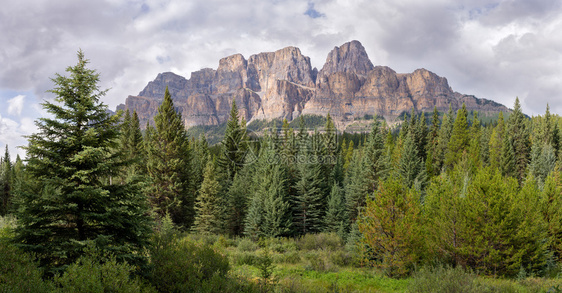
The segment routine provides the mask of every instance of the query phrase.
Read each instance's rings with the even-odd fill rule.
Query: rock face
[[[288,47],[277,51],[253,55],[247,60],[240,54],[233,55],[220,60],[217,70],[203,69],[192,73],[190,80],[170,72],[161,73],[140,92],[138,96],[130,96],[117,108],[136,110],[143,125],[152,120],[163,97],[167,85],[176,107],[181,111],[186,127],[197,125],[215,125],[225,122],[228,118],[232,101],[235,100],[241,114],[248,122],[259,119],[287,118],[289,121],[302,114],[331,115],[339,128],[367,115],[380,115],[391,122],[404,112],[409,112],[412,107],[418,112],[431,112],[435,106],[440,111],[447,111],[450,104],[455,111],[464,103],[469,111],[490,112],[509,111],[506,107],[492,101],[454,92],[449,86],[447,80],[425,69],[418,69],[412,73],[400,74],[386,66],[374,66],[369,59],[363,46],[357,41],[352,41],[334,49],[330,52],[321,71],[311,67],[310,59],[302,54],[298,48]]]

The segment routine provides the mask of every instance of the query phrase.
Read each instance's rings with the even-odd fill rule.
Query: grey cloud
[[[53,86],[49,79],[56,72],[64,74],[65,67],[75,63],[77,49],[82,48],[91,62],[91,67],[101,72],[102,88],[112,88],[104,100],[113,108],[131,94],[136,94],[160,72],[171,71],[189,77],[190,73],[205,67],[217,68],[219,58],[239,52],[245,56],[295,45],[311,58],[313,66],[321,68],[330,49],[353,39],[361,40],[374,64],[387,65],[400,72],[408,72],[424,67],[446,77],[456,91],[493,99],[511,106],[516,94],[521,97],[525,111],[544,112],[544,105],[528,101],[551,101],[551,109],[560,109],[562,103],[553,98],[561,90],[555,76],[561,76],[562,38],[558,36],[561,11],[558,1],[543,0],[538,2],[514,1],[465,0],[452,2],[427,0],[422,3],[413,0],[391,1],[290,0],[276,1],[243,0],[239,1],[211,0],[182,1],[178,0],[162,1],[154,0],[132,1],[39,1],[31,4],[18,1],[7,2],[0,13],[0,33],[6,41],[0,51],[0,87],[18,90],[34,90],[38,97],[49,97],[43,92]],[[515,24],[520,31],[501,31],[508,24]]]

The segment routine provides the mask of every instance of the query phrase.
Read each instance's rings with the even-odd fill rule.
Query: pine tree
[[[195,205],[196,216],[193,226],[193,230],[203,234],[217,234],[221,232],[220,227],[222,223],[220,223],[222,213],[221,208],[225,206],[219,197],[220,185],[216,178],[216,171],[215,164],[212,160],[208,160],[207,164],[204,171],[203,181],[196,200]]]
[[[353,156],[348,170],[345,182],[346,208],[349,219],[349,225],[350,225],[357,220],[360,210],[365,204],[366,198],[371,194],[369,190],[370,185],[368,179],[365,175],[365,170],[367,169],[366,162],[363,158],[362,151],[357,150],[353,152]]]
[[[518,97],[516,99],[513,112],[510,116],[507,130],[507,134],[511,137],[514,154],[515,176],[521,185],[526,174],[527,164],[529,163],[530,145],[529,135],[526,123],[527,119],[522,112]]]
[[[415,190],[406,188],[399,179],[391,177],[382,183],[380,188],[375,194],[374,199],[369,199],[358,223],[358,227],[363,236],[363,241],[372,251],[372,258],[381,260],[375,264],[382,268],[389,276],[402,276],[407,275],[421,258],[424,248],[422,224],[422,212],[419,195]]]
[[[500,163],[500,169],[503,176],[516,177],[515,160],[515,156],[514,149],[512,141],[508,135],[504,135],[501,154]]]
[[[542,146],[538,144],[533,144],[531,152],[531,160],[528,169],[529,175],[533,176],[538,182],[541,187],[550,172],[554,170],[556,162],[556,157],[554,149],[550,144],[546,143]]]
[[[422,178],[426,176],[424,165],[418,155],[416,147],[413,140],[412,135],[406,136],[398,167],[398,174],[402,179],[407,188],[411,188],[414,184],[417,181],[425,187],[426,178]],[[423,180],[423,183],[419,182]]]
[[[94,242],[99,248],[109,250],[121,260],[134,264],[144,259],[143,249],[147,244],[150,228],[144,199],[134,184],[112,184],[110,177],[118,177],[124,163],[122,154],[118,149],[118,116],[110,116],[105,105],[98,100],[107,92],[98,89],[99,73],[86,67],[88,63],[82,51],[78,51],[78,65],[66,68],[70,78],[57,74],[53,80],[55,87],[51,92],[56,95],[55,102],[43,102],[43,107],[53,118],[41,118],[36,122],[39,132],[28,136],[26,171],[32,179],[24,183],[18,193],[17,212],[18,223],[15,242],[25,250],[36,254],[42,265],[55,269],[63,268],[77,259],[88,242]]]
[[[194,190],[199,190],[201,186],[203,179],[203,173],[208,161],[210,152],[209,148],[208,143],[204,135],[201,135],[200,138],[193,143],[193,158],[192,162],[193,174]]]
[[[144,156],[143,139],[140,128],[138,115],[135,109],[132,116],[127,108],[121,127],[120,144],[125,157],[131,164],[126,168],[123,180],[131,180],[143,173],[145,164],[143,161]]]
[[[555,260],[559,262],[562,258],[562,180],[560,171],[557,170],[553,172],[546,178],[543,190],[540,195],[540,206],[544,220],[545,220],[550,240],[550,249],[554,254]]]
[[[499,168],[502,154],[503,144],[505,133],[505,125],[503,113],[504,112],[500,112],[498,117],[497,124],[494,128],[490,136],[489,148],[490,158],[490,164],[492,167]]]
[[[447,152],[445,158],[445,164],[450,167],[459,161],[463,154],[468,150],[469,142],[469,138],[467,116],[467,112],[466,107],[463,102],[462,108],[457,111],[457,115],[453,125],[453,127],[450,140],[449,140]]]
[[[326,213],[324,220],[324,232],[334,232],[341,236],[340,237],[344,235],[347,228],[346,218],[345,199],[344,193],[342,189],[337,183],[332,186],[331,192],[328,198],[328,203]]]
[[[257,163],[254,179],[255,190],[250,200],[246,220],[244,233],[254,239],[261,237],[272,237],[287,236],[292,229],[291,208],[287,192],[286,178],[286,174],[280,163],[276,158],[276,151],[271,137],[268,137],[264,148]]]
[[[434,165],[433,169],[436,173],[440,173],[444,165],[445,159],[446,153],[447,155],[448,146],[452,133],[454,122],[453,111],[451,105],[449,107],[448,113],[444,115],[442,124],[439,132],[438,145],[437,151],[434,157]]]
[[[10,210],[11,201],[13,190],[12,186],[13,184],[13,170],[11,161],[8,149],[8,145],[6,145],[4,157],[0,158],[0,216],[5,216]]]
[[[295,189],[296,193],[293,199],[293,226],[296,233],[301,235],[318,232],[322,230],[323,219],[325,212],[324,180],[326,179],[322,169],[322,165],[312,158],[315,154],[308,153],[309,162],[303,164],[299,164],[298,168],[299,174],[298,180],[295,185]]]
[[[244,166],[235,176],[227,194],[228,201],[227,205],[229,209],[227,213],[228,220],[227,222],[229,235],[240,236],[244,233],[244,222],[246,218],[249,194],[253,194],[250,190],[251,186],[248,186],[248,182],[252,182],[249,167]]]
[[[151,181],[146,191],[153,208],[160,219],[168,212],[175,223],[187,229],[192,225],[194,217],[194,193],[192,184],[191,153],[187,136],[180,113],[176,112],[170,93],[166,90],[162,104],[158,107],[158,113],[154,119],[156,128],[147,127],[145,146],[147,154],[147,172]]]
[[[439,134],[440,122],[439,117],[439,113],[435,106],[432,115],[432,120],[429,132],[428,131],[426,150],[427,155],[425,160],[426,164],[426,168],[429,176],[436,176],[440,171],[438,164],[438,160]]]
[[[247,140],[245,128],[240,125],[239,119],[239,115],[235,100],[233,98],[229,119],[227,123],[224,137],[222,141],[222,152],[218,159],[218,163],[221,171],[225,173],[230,182],[234,177],[234,176],[243,165],[247,148],[246,143]]]
[[[375,121],[370,134],[367,139],[364,149],[364,154],[363,158],[364,170],[363,176],[367,178],[368,192],[371,193],[375,190],[378,185],[379,181],[383,180],[386,178],[388,171],[388,158],[386,157],[384,145],[384,135],[381,129],[380,125],[375,116]]]

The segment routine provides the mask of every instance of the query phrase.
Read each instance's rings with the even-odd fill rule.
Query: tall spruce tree
[[[101,249],[107,249],[120,259],[131,263],[142,261],[150,230],[150,224],[144,199],[138,189],[132,184],[112,184],[110,177],[118,177],[124,163],[122,154],[118,149],[118,115],[111,116],[100,99],[106,92],[98,89],[99,75],[95,70],[87,68],[88,61],[82,51],[78,51],[78,64],[67,68],[70,78],[58,74],[52,80],[56,86],[51,92],[56,95],[55,102],[43,102],[43,108],[50,113],[51,118],[41,118],[36,121],[38,132],[27,137],[30,144],[25,148],[28,156],[26,170],[32,179],[24,183],[18,193],[16,243],[27,251],[35,253],[40,260],[40,264],[51,269],[63,268],[77,259],[88,242],[92,242]]]
[[[166,87],[163,103],[158,107],[158,113],[154,119],[156,128],[147,127],[145,148],[147,153],[147,171],[151,182],[148,186],[146,191],[153,208],[156,213],[160,218],[169,213],[175,223],[187,229],[192,225],[194,217],[194,193],[192,183],[191,153],[187,134],[182,121],[181,114],[175,110],[170,93]]]
[[[219,166],[226,175],[230,182],[234,177],[234,176],[243,165],[247,148],[246,144],[247,138],[245,125],[240,125],[238,109],[234,98],[233,100],[229,118],[227,123],[224,137],[222,141],[222,152],[218,159]]]
[[[287,236],[290,232],[292,228],[291,208],[287,191],[286,176],[286,172],[282,167],[276,154],[276,150],[271,137],[266,137],[265,146],[262,150],[256,168],[254,179],[255,190],[249,202],[244,232],[248,236],[254,239],[261,237],[270,237]]]
[[[324,220],[324,232],[335,232],[343,238],[347,229],[345,201],[345,197],[342,189],[336,182],[332,187],[331,192],[328,198],[328,203],[326,213]]]
[[[143,137],[140,128],[139,120],[137,112],[133,110],[133,115],[131,116],[129,109],[127,109],[121,126],[120,145],[125,157],[131,164],[125,169],[125,173],[122,180],[132,180],[144,172],[144,164],[143,160],[144,158]]]
[[[325,214],[325,206],[324,181],[327,177],[323,174],[322,166],[317,159],[313,159],[314,154],[309,152],[307,161],[298,165],[299,176],[295,186],[296,193],[293,199],[293,226],[297,234],[302,234],[319,232],[322,230],[323,218]]]
[[[451,105],[449,105],[448,113],[444,115],[441,127],[439,132],[438,145],[437,151],[434,157],[435,160],[434,167],[435,172],[440,173],[444,166],[445,158],[448,149],[448,145],[450,140],[453,128],[454,122],[453,111]]]
[[[530,150],[530,137],[527,126],[527,122],[528,120],[522,112],[518,97],[516,99],[513,111],[508,120],[507,134],[511,137],[514,155],[515,175],[521,185],[526,175],[527,167],[529,162]]]
[[[430,128],[428,134],[427,138],[426,153],[426,158],[425,160],[426,164],[426,168],[429,176],[435,176],[439,174],[440,169],[438,165],[438,161],[437,156],[438,156],[439,136],[439,130],[440,126],[439,113],[435,106],[432,115],[432,120]]]
[[[11,201],[13,189],[13,170],[11,161],[8,149],[8,145],[6,145],[5,150],[5,154],[0,160],[0,216],[5,216],[9,212],[10,208]]]
[[[215,162],[212,160],[208,160],[207,164],[204,171],[204,177],[195,204],[195,208],[196,214],[193,229],[199,233],[204,234],[219,234],[221,231],[221,227],[222,223],[220,223],[223,212],[221,209],[224,207],[224,202],[222,202],[222,198],[219,197],[220,185],[216,178],[216,173]]]
[[[505,124],[503,112],[500,112],[498,116],[497,125],[494,127],[490,136],[489,145],[489,156],[490,166],[496,168],[500,168],[501,157],[502,155],[503,144],[505,133]]]
[[[445,158],[445,164],[450,167],[457,163],[468,149],[469,145],[469,137],[467,117],[468,114],[466,108],[465,104],[463,102],[462,108],[457,111],[457,115],[453,125],[451,136],[449,141],[448,146],[447,152]]]

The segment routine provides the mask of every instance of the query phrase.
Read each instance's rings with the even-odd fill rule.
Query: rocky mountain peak
[[[412,107],[418,112],[431,112],[435,106],[439,111],[447,111],[450,104],[455,111],[465,103],[468,110],[475,110],[483,114],[509,110],[504,106],[493,102],[454,92],[445,78],[423,68],[410,73],[398,73],[386,66],[373,66],[360,42],[351,41],[333,49],[328,55],[321,71],[312,68],[310,58],[302,54],[299,48],[287,47],[276,51],[256,54],[246,59],[240,53],[220,59],[217,70],[208,68],[193,72],[189,80],[170,72],[161,73],[136,96],[129,96],[124,104],[117,108],[137,110],[142,125],[152,120],[162,99],[167,85],[176,107],[181,112],[186,126],[201,125],[215,125],[225,122],[228,118],[232,100],[236,100],[240,115],[249,122],[259,119],[294,119],[302,114],[331,115],[339,129],[344,129],[367,116],[381,115],[390,123],[403,113],[411,111]]]
[[[358,41],[352,41],[339,46],[341,47],[336,47],[329,53],[325,64],[319,73],[319,75],[329,75],[337,72],[354,73],[360,75],[365,75],[375,68],[374,67],[369,58],[363,45]]]
[[[163,98],[165,91],[166,86],[168,86],[169,91],[172,97],[176,97],[180,95],[179,93],[186,87],[187,81],[184,77],[171,72],[165,72],[158,74],[154,81],[150,81],[146,87],[140,92],[138,96],[151,97],[156,97]]]

